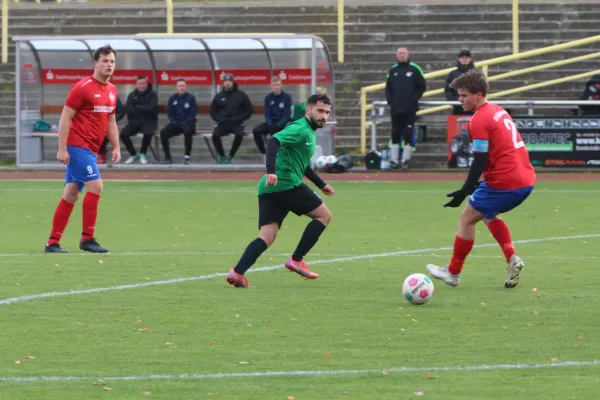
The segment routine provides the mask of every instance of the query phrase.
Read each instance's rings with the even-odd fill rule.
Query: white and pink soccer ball
[[[320,169],[326,167],[326,166],[335,164],[338,160],[336,156],[334,155],[331,155],[327,156],[320,156],[316,159],[315,164],[316,167]]]
[[[432,280],[426,275],[419,273],[414,273],[407,277],[404,281],[402,288],[402,294],[411,304],[418,305],[424,304],[430,300],[434,292],[434,286]]]

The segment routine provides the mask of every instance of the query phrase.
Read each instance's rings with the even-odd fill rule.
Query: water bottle
[[[387,148],[382,151],[380,166],[381,171],[387,171],[390,167],[390,150],[391,149]]]

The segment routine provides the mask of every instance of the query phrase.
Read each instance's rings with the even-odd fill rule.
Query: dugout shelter
[[[159,99],[159,129],[167,123],[167,99],[174,93],[177,80],[183,77],[187,82],[189,92],[195,95],[198,105],[197,130],[207,141],[214,124],[208,113],[211,100],[220,89],[223,74],[232,73],[240,88],[248,94],[254,106],[254,116],[245,124],[248,130],[263,120],[264,98],[270,91],[270,78],[275,75],[281,78],[285,91],[291,95],[294,104],[302,103],[312,93],[325,91],[334,101],[334,78],[330,53],[324,41],[319,36],[299,34],[199,34],[150,34],[103,36],[16,36],[12,38],[16,46],[16,142],[18,166],[46,166],[50,163],[56,163],[57,134],[56,129],[66,96],[74,83],[93,73],[92,53],[97,48],[109,43],[117,52],[117,64],[111,82],[117,86],[120,99],[124,104],[128,94],[134,89],[137,76],[147,76]],[[318,131],[318,141],[326,154],[333,154],[333,128],[335,124],[334,107],[327,127]],[[158,138],[151,151],[160,153]],[[128,118],[124,118],[120,124],[121,128]]]

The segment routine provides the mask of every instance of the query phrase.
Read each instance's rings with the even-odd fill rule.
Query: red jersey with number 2
[[[80,81],[73,86],[68,95],[66,100],[65,105],[76,111],[75,115],[71,122],[67,145],[88,149],[94,153],[97,153],[106,135],[108,126],[108,120],[110,115],[115,113],[117,98],[117,91],[115,86],[111,83],[102,83],[91,76]]]
[[[498,190],[513,190],[535,185],[536,175],[530,160],[528,151],[510,115],[501,107],[494,104],[486,103],[478,109],[469,122],[469,135],[474,152],[485,151],[487,143],[488,160],[483,173],[485,182],[490,188]]]

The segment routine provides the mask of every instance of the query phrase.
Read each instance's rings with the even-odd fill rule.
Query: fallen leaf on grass
[[[405,314],[404,317],[409,317],[412,315],[410,314]]]
[[[239,364],[242,365],[247,365],[250,363],[245,361],[240,361]]]
[[[115,315],[115,313],[113,312],[109,312],[108,315]]]
[[[289,396],[288,395],[287,400],[295,400],[295,397],[293,396]]]
[[[167,345],[171,345],[174,343],[170,342],[166,342],[163,344]]]
[[[92,386],[104,386],[105,384],[106,383],[102,380],[98,380],[94,382],[93,381]]]
[[[480,302],[480,305],[485,306],[486,304],[484,302]]]
[[[424,395],[424,392],[413,392],[413,396],[414,395],[418,397],[420,397]]]
[[[112,391],[113,389],[109,387],[104,387],[104,390],[108,391]]]
[[[149,332],[150,330],[150,329],[146,327],[147,328],[137,328],[137,331]]]
[[[330,353],[326,353],[325,352],[324,357],[329,359],[333,358],[333,355],[329,354]]]
[[[25,356],[24,359],[36,359],[36,357],[32,356]]]
[[[534,316],[538,316],[540,314],[536,311],[534,311],[533,314]]]
[[[344,336],[350,336],[352,335],[348,333],[344,333]]]
[[[134,324],[138,324],[142,323],[142,320],[138,318],[139,319],[137,319],[133,322]]]
[[[539,290],[537,288],[533,288],[532,290],[533,292],[537,292]]]
[[[434,380],[432,379],[437,379],[437,377],[435,376],[429,375],[425,375],[425,378],[427,379]]]
[[[386,356],[383,354],[379,354],[378,357],[383,358]]]
[[[214,344],[214,341],[210,341],[208,344],[209,348],[210,347]]]
[[[167,333],[170,335],[174,335],[178,332],[171,332]]]
[[[16,364],[21,364],[21,361],[20,360],[16,360],[15,363]]]
[[[77,322],[77,326],[82,326],[85,325],[81,322]]]
[[[288,355],[284,353],[283,353],[279,355],[285,357]]]
[[[97,262],[98,264],[102,264],[105,262],[102,260],[98,260]]]
[[[350,393],[345,391],[341,393],[344,395],[348,395]]]
[[[139,394],[144,395],[151,395],[151,392],[147,391],[143,391]]]
[[[384,371],[383,374],[387,376],[389,376],[391,373],[388,371]]]
[[[585,337],[581,336],[577,336],[577,339],[582,339]]]

